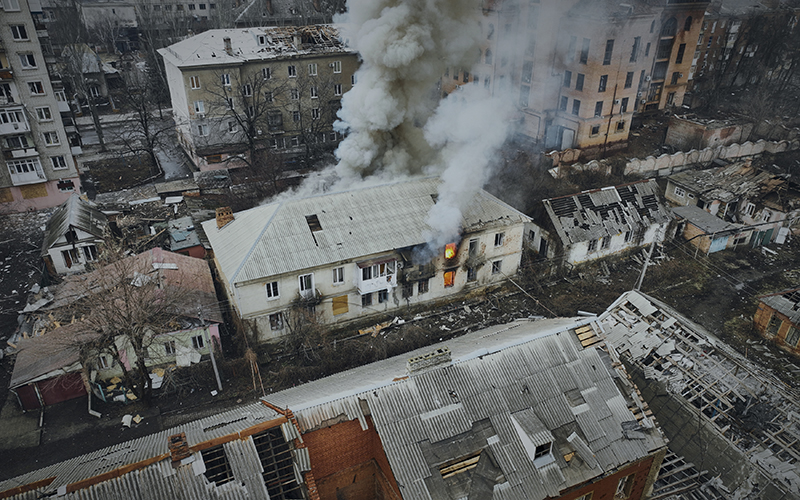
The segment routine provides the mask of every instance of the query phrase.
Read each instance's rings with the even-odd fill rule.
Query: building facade
[[[61,118],[62,109],[69,110],[64,93],[59,86],[57,76],[52,80],[41,41],[47,37],[47,30],[35,20],[32,14],[41,10],[37,3],[30,3],[26,0],[7,0],[2,3],[4,21],[0,25],[0,137],[3,152],[0,171],[0,211],[19,211],[52,207],[65,202],[73,192],[80,192],[80,182],[68,136]]]
[[[800,357],[800,289],[794,288],[777,293],[761,297],[758,307],[753,319],[756,331],[763,337],[773,341],[782,348]]]
[[[159,50],[164,59],[179,143],[200,170],[258,164],[270,149],[278,153],[309,157],[334,148],[341,138],[332,128],[342,95],[352,87],[358,62],[356,53],[348,50],[338,38],[338,31],[327,24],[294,28],[257,28],[230,30],[211,30]]]
[[[212,247],[215,263],[229,299],[240,318],[254,321],[261,340],[270,340],[286,334],[302,311],[310,311],[321,322],[344,322],[387,312],[405,306],[433,301],[502,281],[516,273],[520,263],[525,225],[530,219],[484,191],[480,192],[463,212],[461,232],[447,248],[428,248],[425,232],[431,230],[426,222],[439,181],[429,178],[306,198],[262,206],[232,215],[233,221],[211,220],[202,224]]]
[[[708,1],[689,2],[673,0],[658,2],[639,1],[626,3],[582,0],[571,0],[562,2],[485,2],[480,17],[480,24],[484,40],[480,48],[478,60],[472,69],[449,68],[442,81],[443,92],[448,93],[457,85],[473,84],[482,85],[494,93],[511,94],[517,101],[521,135],[550,149],[578,148],[586,151],[584,156],[598,156],[626,146],[632,117],[638,113],[653,112],[681,105],[688,85],[693,53]]]

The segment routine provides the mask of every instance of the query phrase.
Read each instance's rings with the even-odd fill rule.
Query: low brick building
[[[762,337],[774,341],[781,347],[796,355],[800,355],[800,287],[761,297],[754,319],[755,328]]]

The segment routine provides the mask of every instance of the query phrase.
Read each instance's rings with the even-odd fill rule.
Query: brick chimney
[[[437,366],[450,364],[452,360],[451,352],[448,347],[445,346],[429,353],[407,359],[407,372],[410,374],[415,374]]]
[[[233,55],[232,45],[230,37],[224,37],[223,39],[225,52],[229,55]]]
[[[191,456],[191,452],[189,448],[185,433],[183,433],[173,435],[169,437],[168,446],[171,456],[173,468],[174,467],[180,466],[182,461]]]
[[[234,216],[231,207],[222,207],[216,209],[216,220],[218,229],[223,227],[234,220]]]

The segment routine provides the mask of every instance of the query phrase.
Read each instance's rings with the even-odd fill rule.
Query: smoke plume
[[[337,150],[336,174],[342,180],[336,184],[348,186],[367,178],[394,179],[422,174],[442,176],[437,202],[429,214],[430,233],[426,235],[432,252],[458,237],[462,210],[487,180],[493,154],[505,139],[510,106],[503,100],[490,97],[483,87],[468,84],[441,101],[437,84],[447,68],[470,70],[478,58],[481,33],[478,23],[481,0],[350,0],[348,13],[340,19],[343,36],[362,57],[362,65],[356,75],[357,83],[343,98],[337,128],[347,134]]]

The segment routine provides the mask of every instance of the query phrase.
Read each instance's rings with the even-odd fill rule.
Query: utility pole
[[[644,262],[642,270],[634,290],[639,291],[643,282],[647,268],[648,268],[651,257],[655,247],[657,245],[659,237],[661,232],[660,226],[655,235],[653,242]]]
[[[214,352],[214,345],[213,338],[209,335],[207,340],[209,343],[209,350],[213,368],[215,375],[218,388],[220,392],[223,390],[219,374]],[[206,324],[200,305],[197,305],[198,316],[200,319],[203,327],[204,333],[204,338],[207,331]]]

